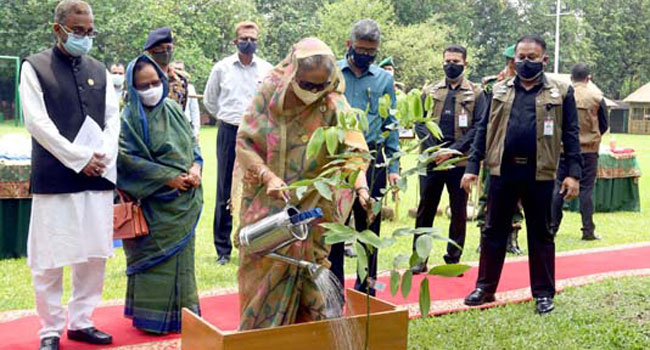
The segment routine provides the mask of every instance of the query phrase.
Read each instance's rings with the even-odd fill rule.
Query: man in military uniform
[[[467,50],[459,45],[450,45],[443,52],[443,68],[446,77],[436,84],[425,88],[422,98],[425,100],[428,94],[433,98],[433,105],[431,114],[442,130],[442,140],[437,140],[423,123],[418,123],[415,128],[419,139],[425,139],[421,146],[421,153],[441,143],[464,154],[468,153],[475,133],[475,126],[479,121],[486,106],[485,99],[480,88],[464,78],[463,72],[467,64]],[[450,153],[437,156],[427,169],[427,174],[420,177],[420,198],[415,227],[432,227],[443,189],[446,185],[450,200],[451,218],[449,229],[449,238],[457,243],[460,248],[450,243],[447,248],[447,253],[444,257],[445,263],[452,264],[459,262],[464,244],[466,232],[467,206],[468,195],[459,185],[465,170],[465,162],[457,163],[456,168],[434,172],[434,167],[450,158]],[[426,260],[411,268],[414,274],[427,272]],[[415,249],[416,242],[420,235],[415,235],[412,248]]]
[[[191,124],[194,137],[198,140],[201,123],[199,100],[200,96],[198,95],[194,86],[190,81],[191,76],[185,69],[185,63],[181,60],[176,60],[171,63],[170,69],[171,69],[180,76],[185,76],[187,83],[187,100],[184,112],[190,123]]]
[[[487,114],[483,116],[478,126],[467,168],[460,185],[469,192],[472,184],[477,182],[480,161],[484,159],[490,175],[490,186],[488,196],[486,225],[482,233],[479,272],[475,290],[465,298],[465,305],[476,306],[493,301],[505,259],[508,233],[511,229],[514,208],[520,199],[526,216],[530,278],[532,294],[536,301],[536,310],[540,315],[554,310],[555,280],[555,246],[550,227],[551,215],[551,205],[561,149],[566,159],[568,175],[563,181],[560,190],[568,200],[578,195],[581,164],[578,120],[573,88],[567,84],[549,78],[543,73],[548,61],[545,41],[537,35],[526,35],[517,41],[515,59],[517,77],[502,82],[495,85]]]
[[[516,76],[515,66],[514,62],[515,52],[515,45],[512,45],[507,48],[502,53],[506,60],[506,64],[503,70],[496,75],[487,76],[482,79],[482,83],[483,89],[487,94],[491,94],[493,86],[497,83],[508,79]]]
[[[593,220],[593,200],[592,195],[595,182],[598,164],[598,152],[602,134],[608,130],[608,123],[605,102],[601,93],[595,89],[589,88],[590,74],[589,68],[584,63],[578,63],[572,69],[571,77],[575,91],[575,97],[577,106],[580,129],[580,145],[583,164],[579,198],[582,223],[582,240],[595,240],[600,238],[595,233],[595,226]],[[561,184],[566,176],[568,171],[566,158],[562,154],[556,182],[556,189],[553,200],[551,230],[556,235],[562,219],[562,209],[564,202],[564,198],[559,192]]]
[[[515,45],[511,45],[502,53],[506,60],[506,65],[502,71],[497,75],[489,76],[482,79],[483,90],[489,100],[491,97],[493,86],[497,83],[515,77],[516,75],[514,60],[515,54]],[[521,224],[524,219],[521,204],[518,202],[513,217],[512,226],[512,230],[508,237],[508,242],[506,252],[519,255],[523,253],[520,248],[518,242],[518,233],[521,228]],[[484,166],[480,170],[480,178],[483,185],[481,190],[481,194],[479,198],[479,203],[477,219],[479,229],[482,231],[485,224],[487,196],[489,185],[489,177]]]
[[[160,67],[166,75],[168,79],[169,92],[168,97],[176,101],[185,111],[188,101],[188,87],[189,81],[187,73],[173,69],[169,64],[172,62],[174,50],[174,41],[171,28],[167,27],[162,27],[153,30],[149,33],[148,38],[145,44],[144,49]]]
[[[386,71],[394,77],[395,71],[395,67],[392,56],[388,57],[381,61],[378,65],[379,67]],[[397,89],[398,90],[403,92],[405,89],[405,87],[403,83],[395,81],[394,86],[397,93]]]

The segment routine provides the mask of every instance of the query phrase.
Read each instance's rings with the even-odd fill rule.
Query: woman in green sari
[[[283,209],[286,199],[300,210],[319,208],[323,210],[324,218],[312,224],[310,236],[306,239],[281,249],[277,253],[329,267],[328,255],[330,247],[324,243],[324,229],[318,225],[323,222],[344,222],[350,213],[353,200],[353,191],[334,191],[333,200],[329,202],[315,191],[308,191],[300,201],[282,188],[296,180],[314,178],[323,171],[330,160],[324,147],[315,158],[305,159],[307,144],[316,128],[337,126],[337,113],[349,108],[344,96],[344,81],[331,49],[317,38],[307,38],[294,45],[290,54],[265,78],[239,127],[236,145],[236,168],[233,183],[233,207],[235,214],[239,212],[239,228],[246,226]],[[293,265],[252,254],[240,248],[240,263],[238,275],[241,317],[240,329],[257,329],[326,318],[325,301],[307,272]],[[339,152],[367,152],[367,146],[361,132],[351,130],[346,135],[343,145],[339,147]],[[364,201],[369,199],[364,174],[360,174],[355,188]],[[366,171],[363,162],[350,161],[350,165],[357,164],[361,172]],[[236,233],[235,243],[239,243],[239,233]]]
[[[123,241],[127,261],[127,272],[128,280],[125,310],[126,317],[132,318],[134,327],[152,333],[162,334],[181,331],[181,309],[186,307],[195,312],[200,313],[194,268],[195,230],[202,208],[201,172],[202,159],[190,125],[177,102],[168,98],[167,78],[154,61],[145,54],[130,62],[127,71],[128,103],[123,113],[118,162],[118,188],[139,201],[150,231],[149,235]]]

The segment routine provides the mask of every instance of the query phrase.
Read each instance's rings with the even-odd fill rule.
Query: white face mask
[[[122,87],[124,83],[125,79],[125,76],[122,74],[112,74],[112,81],[113,85],[117,87],[117,86]]]
[[[162,84],[159,86],[150,88],[146,90],[140,91],[142,90],[136,90],[137,94],[141,101],[143,105],[150,107],[156,106],[159,103],[163,96],[163,88]]]
[[[294,94],[307,105],[311,105],[320,99],[323,95],[327,93],[327,89],[320,91],[316,92],[312,92],[307,90],[302,89],[296,81],[292,79],[291,83],[293,90]]]

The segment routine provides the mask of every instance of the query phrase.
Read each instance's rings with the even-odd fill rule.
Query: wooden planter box
[[[329,350],[334,349],[330,327],[330,320],[304,323],[265,329],[242,331],[223,331],[210,324],[189,310],[183,309],[182,321],[181,350],[266,350],[270,349],[293,350]],[[408,310],[397,310],[396,306],[378,299],[370,297],[370,305],[369,350],[406,350],[408,333]],[[357,322],[360,333],[360,339],[365,339],[366,315],[366,295],[347,288],[346,318]]]

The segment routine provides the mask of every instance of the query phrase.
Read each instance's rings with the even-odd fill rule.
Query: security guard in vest
[[[148,34],[148,38],[145,44],[144,49],[160,67],[166,75],[168,79],[169,93],[168,97],[174,100],[181,106],[183,111],[185,110],[188,102],[188,94],[189,76],[187,73],[175,70],[170,65],[173,59],[174,49],[174,41],[171,28],[167,27],[162,27],[153,30]]]
[[[583,63],[578,63],[572,69],[571,77],[575,91],[575,97],[578,113],[580,129],[580,145],[583,164],[579,198],[582,221],[582,240],[595,240],[600,238],[595,233],[595,226],[593,220],[593,213],[594,209],[592,196],[595,182],[598,164],[598,153],[602,134],[608,130],[608,122],[604,98],[598,90],[588,87],[590,79],[590,69]],[[552,209],[552,231],[555,235],[559,229],[562,218],[562,209],[564,202],[563,196],[559,194],[561,183],[568,174],[566,159],[562,154],[558,171]]]
[[[482,87],[484,92],[487,96],[488,101],[491,97],[493,88],[496,83],[516,77],[516,73],[514,60],[515,56],[515,45],[513,44],[506,48],[503,53],[506,63],[504,69],[497,75],[487,76],[482,79]],[[519,247],[518,238],[518,233],[521,228],[521,224],[524,218],[520,202],[515,209],[512,222],[512,229],[508,237],[506,252],[518,255],[524,254]],[[479,202],[476,219],[478,228],[482,231],[485,225],[487,197],[489,186],[489,177],[484,166],[480,170],[480,180],[483,184],[478,202]]]
[[[443,52],[443,68],[446,77],[435,85],[425,87],[422,98],[424,101],[429,94],[433,99],[432,116],[442,131],[443,140],[437,140],[421,122],[416,127],[417,138],[424,139],[420,152],[441,143],[464,154],[468,153],[475,134],[475,128],[486,108],[486,101],[480,87],[465,79],[463,73],[467,63],[467,52],[464,47],[457,45],[450,45]],[[416,227],[432,227],[443,189],[446,185],[450,200],[451,218],[449,229],[449,238],[457,243],[460,248],[450,243],[447,247],[447,253],[444,257],[445,263],[454,264],[459,262],[466,235],[467,206],[468,194],[459,186],[465,170],[465,162],[459,162],[454,169],[439,171],[432,170],[435,166],[450,158],[451,154],[439,155],[430,165],[426,175],[420,177],[420,198],[416,220]],[[427,271],[426,260],[412,267],[412,273],[417,274]],[[420,235],[415,235],[413,243],[413,249]]]
[[[465,305],[476,306],[495,301],[494,297],[503,267],[506,252],[507,236],[511,229],[513,209],[519,199],[522,203],[526,218],[530,278],[532,294],[536,301],[536,310],[540,315],[554,310],[553,300],[555,292],[555,246],[550,227],[551,215],[551,204],[558,165],[562,148],[566,158],[568,174],[562,183],[560,191],[568,200],[578,196],[581,164],[578,120],[573,88],[566,84],[549,78],[543,73],[548,61],[545,42],[539,35],[525,35],[517,41],[515,52],[517,77],[508,80],[495,85],[488,112],[479,123],[466,171],[461,184],[467,192],[477,180],[480,160],[484,159],[490,175],[490,187],[488,195],[486,226],[482,233],[479,272],[475,290],[465,298]]]

